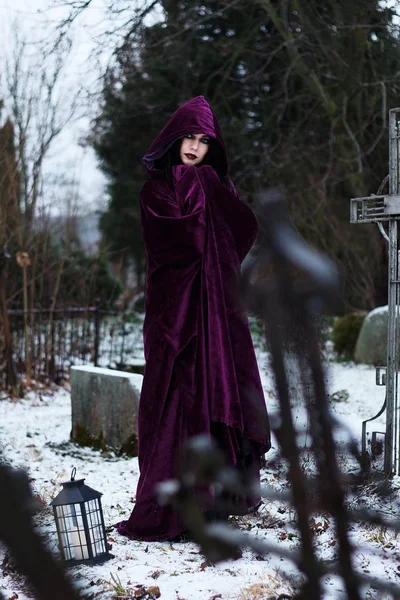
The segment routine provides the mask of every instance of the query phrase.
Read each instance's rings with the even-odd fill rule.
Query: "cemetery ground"
[[[118,521],[128,517],[133,506],[138,472],[137,459],[82,447],[70,441],[71,411],[69,385],[46,387],[37,386],[28,391],[23,400],[3,399],[0,403],[0,447],[6,461],[16,467],[24,467],[28,472],[33,490],[42,508],[35,517],[36,525],[51,552],[59,557],[53,515],[49,503],[61,488],[61,482],[68,480],[74,466],[77,470],[77,478],[85,478],[87,484],[103,493],[102,501],[109,541],[115,558],[98,566],[79,565],[69,569],[68,574],[84,598],[137,598],[148,599],[159,596],[166,600],[192,600],[196,599],[251,600],[290,598],[299,586],[301,575],[295,566],[280,554],[296,550],[299,544],[294,512],[286,502],[266,499],[256,515],[231,519],[230,524],[271,543],[277,551],[260,557],[245,548],[241,559],[213,565],[208,564],[194,543],[143,542],[130,540],[117,534],[111,526]],[[342,425],[335,434],[340,448],[341,469],[346,473],[357,472],[357,464],[346,453],[342,444],[351,436],[360,441],[361,422],[377,413],[384,400],[384,388],[375,386],[375,368],[367,366],[326,360],[326,371],[332,411]],[[362,574],[400,584],[400,539],[393,531],[377,526],[353,523],[350,530],[350,538],[354,548],[354,566]],[[394,477],[390,494],[383,498],[377,494],[377,484],[370,481],[347,492],[346,503],[351,508],[369,508],[390,519],[398,519],[400,479]],[[8,600],[26,600],[34,597],[25,581],[15,568],[6,548],[0,545],[0,590]],[[315,543],[319,557],[329,565],[337,560],[334,521],[326,514],[315,514],[309,525],[315,531]],[[262,482],[276,491],[287,491],[286,464],[279,458],[276,441],[273,437],[273,448],[266,456],[266,464],[262,472]],[[257,343],[257,354],[267,402],[271,414],[277,409],[267,355],[261,345]],[[340,579],[333,574],[324,578],[324,599],[339,599],[345,597]],[[392,598],[366,585],[364,592],[365,599]],[[301,426],[303,415],[294,393],[293,409],[297,423]],[[305,453],[303,467],[308,474],[313,474],[313,465]],[[375,430],[382,431],[382,424],[373,426]]]

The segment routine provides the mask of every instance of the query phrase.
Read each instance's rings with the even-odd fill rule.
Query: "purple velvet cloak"
[[[159,506],[154,494],[154,487],[158,482],[175,477],[178,457],[185,442],[192,435],[207,434],[214,435],[231,465],[259,476],[261,458],[270,446],[270,433],[266,407],[247,317],[238,295],[238,283],[241,263],[253,245],[258,232],[258,223],[251,209],[241,201],[231,181],[229,190],[221,181],[212,166],[173,166],[174,188],[156,171],[157,162],[176,140],[188,133],[205,133],[217,140],[224,152],[224,171],[227,176],[226,152],[217,120],[204,96],[198,96],[179,108],[172,116],[143,159],[150,177],[142,188],[140,202],[142,225],[148,261],[147,276],[146,312],[143,331],[146,365],[139,407],[138,425],[140,478],[137,487],[135,507],[129,519],[116,525],[119,532],[130,537],[149,541],[174,538],[185,530],[180,518],[175,509]],[[258,498],[233,498],[230,514],[244,514],[254,507]]]

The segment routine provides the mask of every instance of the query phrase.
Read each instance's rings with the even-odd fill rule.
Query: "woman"
[[[258,225],[254,214],[239,198],[229,177],[225,147],[218,122],[210,106],[203,96],[198,96],[180,107],[171,117],[142,160],[150,177],[142,188],[140,202],[144,240],[148,257],[146,311],[143,331],[146,366],[139,407],[138,423],[140,476],[137,488],[136,503],[130,518],[116,525],[119,532],[132,538],[150,541],[173,539],[185,531],[180,516],[172,507],[159,506],[154,494],[155,484],[176,477],[175,468],[182,448],[188,438],[198,434],[213,435],[223,449],[228,461],[237,468],[259,475],[261,457],[270,447],[268,416],[247,318],[239,300],[237,287],[241,263],[255,241]],[[235,498],[229,514],[243,514],[254,509],[259,498]]]

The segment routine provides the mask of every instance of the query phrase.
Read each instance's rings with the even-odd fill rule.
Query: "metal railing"
[[[27,311],[20,309],[8,309],[8,315],[11,333],[11,352],[16,371],[20,376],[27,373],[27,365],[30,364],[30,376],[34,380],[59,382],[66,378],[72,365],[86,364],[130,370],[138,362],[135,354],[141,346],[142,340],[140,323],[141,319],[140,313],[119,312],[102,308],[98,305],[86,307],[60,307],[53,310],[46,308],[37,308]],[[5,387],[6,374],[0,363],[0,389]]]

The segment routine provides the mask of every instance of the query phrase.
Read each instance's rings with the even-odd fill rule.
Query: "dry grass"
[[[294,597],[295,591],[294,587],[288,579],[277,570],[274,575],[268,575],[265,581],[255,583],[247,587],[242,588],[235,600],[289,600]]]

